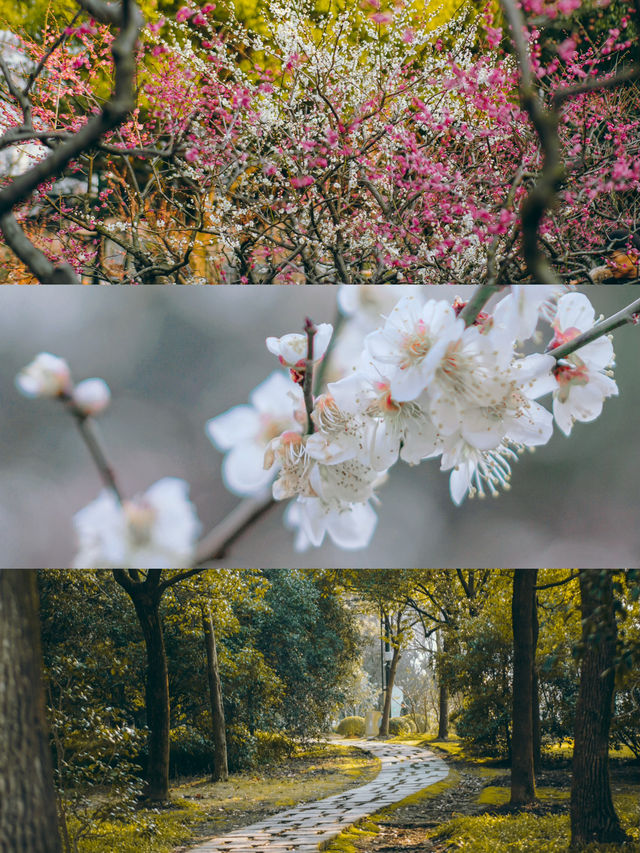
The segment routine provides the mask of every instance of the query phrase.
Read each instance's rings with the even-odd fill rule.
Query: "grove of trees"
[[[574,744],[570,818],[572,845],[629,841],[612,802],[608,754],[611,746],[626,744],[640,760],[637,706],[640,577],[634,570],[499,569],[275,570],[0,571],[0,851],[81,851],[104,823],[132,820],[140,806],[168,804],[175,777],[209,775],[217,781],[244,769],[260,766],[325,733],[358,701],[384,712],[380,737],[389,731],[390,694],[395,679],[408,685],[406,718],[445,741],[452,729],[471,753],[501,757],[511,768],[511,809],[530,808],[536,801],[536,779],[550,750],[567,741]],[[376,641],[391,650],[385,691],[375,700],[380,661],[363,659],[365,625],[381,625]],[[429,709],[419,718],[415,683],[400,663],[406,655],[431,674],[419,690],[432,692]],[[362,691],[363,677],[373,689]]]

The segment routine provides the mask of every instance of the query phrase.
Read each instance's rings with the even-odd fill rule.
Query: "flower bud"
[[[291,333],[280,338],[270,337],[266,339],[266,345],[269,351],[278,357],[281,364],[290,368],[304,366],[306,359],[308,342],[307,335]],[[334,328],[329,324],[318,324],[313,343],[313,359],[314,363],[320,360],[326,352]]]
[[[96,415],[103,411],[109,404],[111,397],[110,389],[104,380],[100,378],[91,378],[83,381],[78,384],[73,391],[72,398],[75,405],[84,415]]]
[[[16,387],[23,395],[30,398],[41,397],[55,397],[71,391],[71,383],[70,368],[65,360],[49,353],[40,353],[32,362],[20,371],[15,380]]]

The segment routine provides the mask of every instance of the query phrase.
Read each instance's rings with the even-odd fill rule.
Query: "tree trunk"
[[[533,748],[533,675],[535,656],[533,615],[535,607],[535,590],[537,570],[514,570],[512,606],[513,641],[514,645],[513,676],[512,748],[511,775],[511,805],[519,805],[529,803],[535,800],[535,786]]]
[[[533,704],[532,708],[533,720],[533,750],[534,774],[539,773],[541,766],[541,729],[540,710],[539,681],[538,668],[536,662],[536,653],[539,634],[539,625],[537,607],[537,596],[534,591],[532,602],[533,648],[532,696]]]
[[[393,650],[393,657],[389,669],[382,716],[378,735],[385,736],[389,736],[389,723],[391,707],[391,701],[396,672],[400,657],[400,649],[396,646]]]
[[[575,737],[570,811],[572,847],[591,843],[619,843],[627,840],[614,808],[611,795],[608,758],[609,737],[614,689],[614,675],[613,664],[616,646],[617,630],[613,606],[612,571],[581,571],[579,579],[580,585],[584,651],[582,662],[574,731]],[[598,610],[598,625],[591,625]],[[597,632],[595,637],[590,636],[592,628]]]
[[[438,727],[437,740],[441,740],[446,741],[448,738],[448,687],[444,682],[440,682],[439,687],[439,710]]]
[[[23,850],[32,853],[60,853],[61,848],[58,829],[50,749],[45,711],[36,574],[34,570],[5,570],[0,570],[0,853],[16,853]]]
[[[448,737],[448,721],[449,711],[448,704],[449,698],[448,687],[441,675],[438,686],[439,697],[438,726],[437,740],[447,741]],[[440,631],[436,631],[436,646],[438,653],[442,652],[446,652],[446,641],[442,636]]]
[[[147,666],[145,693],[145,706],[148,731],[148,758],[146,772],[147,783],[145,797],[152,802],[163,802],[169,800],[169,746],[170,712],[167,659],[159,610],[162,592],[159,586],[162,570],[153,569],[148,572],[145,582],[133,581],[121,570],[114,570],[114,577],[131,598],[142,630],[146,648]]]
[[[212,778],[214,782],[228,780],[227,748],[222,689],[219,672],[215,636],[210,606],[208,602],[202,609],[202,619],[207,659],[207,668],[212,718],[212,725],[214,744],[214,761]]]

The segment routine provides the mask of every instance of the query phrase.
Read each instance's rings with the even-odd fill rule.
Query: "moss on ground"
[[[485,786],[476,800],[477,804],[488,805],[503,805],[509,802],[511,794],[509,787],[495,786]],[[538,799],[545,801],[568,801],[570,797],[570,791],[567,789],[561,789],[549,787],[538,787],[536,791]]]
[[[227,783],[212,783],[205,779],[190,779],[172,787],[170,807],[159,809],[141,809],[129,820],[103,822],[78,842],[78,853],[170,853],[181,845],[194,844],[203,837],[226,833],[302,802],[314,801],[366,783],[376,777],[380,768],[380,760],[355,748],[334,744],[321,744],[298,750],[295,756],[278,764],[241,774],[233,774]],[[70,830],[74,835],[77,828],[70,820]]]
[[[445,840],[452,850],[480,853],[564,853],[569,851],[570,827],[568,814],[535,815],[523,812],[515,815],[503,815],[487,814],[459,817],[449,821],[430,834],[430,838]],[[638,826],[638,792],[629,791],[623,795],[614,796],[614,802],[623,827],[634,841],[629,845],[604,845],[592,844],[583,849],[584,853],[640,853],[640,840]],[[556,789],[553,793],[557,800],[559,793]]]

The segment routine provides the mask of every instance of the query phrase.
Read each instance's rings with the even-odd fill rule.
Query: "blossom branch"
[[[550,350],[549,354],[558,360],[563,358],[589,343],[616,329],[628,324],[637,325],[640,321],[640,299],[637,299],[625,308],[608,318],[601,321],[588,330],[578,335],[567,343]]]
[[[503,289],[507,285],[495,284],[486,284],[482,285],[478,285],[470,299],[461,311],[459,316],[465,321],[465,325],[469,326],[473,324],[484,306],[494,294]]]
[[[216,526],[207,534],[203,537],[197,547],[195,561],[196,566],[224,557],[229,546],[249,527],[275,505],[275,500],[270,492],[265,496],[245,499]]]
[[[119,504],[123,504],[123,497],[116,481],[114,470],[109,463],[95,423],[91,417],[79,410],[71,398],[65,395],[61,395],[75,421],[81,436],[85,443],[103,481],[107,488],[111,490]]]
[[[312,414],[314,405],[313,400],[313,359],[314,339],[317,329],[308,316],[305,320],[304,330],[307,337],[307,352],[304,376],[303,381],[303,390],[305,406],[307,414],[307,434],[311,435],[314,431],[314,426],[312,418]]]
[[[523,253],[527,269],[534,282],[544,284],[558,284],[557,278],[539,246],[538,235],[541,222],[554,200],[565,175],[564,165],[560,155],[560,142],[558,132],[559,116],[556,109],[548,110],[544,108],[535,84],[529,51],[524,35],[525,21],[519,6],[512,0],[501,0],[502,8],[510,28],[520,75],[519,89],[521,106],[528,114],[538,136],[543,156],[542,170],[538,178],[521,204],[522,239]]]

